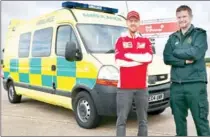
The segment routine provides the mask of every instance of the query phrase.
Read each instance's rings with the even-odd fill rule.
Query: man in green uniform
[[[166,65],[171,65],[171,79],[172,83],[171,88],[170,98],[172,113],[174,116],[176,127],[176,132],[177,136],[187,136],[187,122],[186,118],[188,115],[188,109],[190,109],[197,131],[197,135],[201,136],[206,136],[210,135],[208,116],[209,112],[209,107],[207,89],[207,75],[204,57],[206,52],[208,48],[206,31],[200,28],[196,28],[191,24],[192,16],[192,12],[191,8],[185,5],[183,5],[176,9],[176,14],[180,30],[170,35],[168,40],[165,46],[164,53],[164,61]]]

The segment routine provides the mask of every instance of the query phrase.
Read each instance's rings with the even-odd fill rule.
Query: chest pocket
[[[193,37],[191,36],[187,36],[189,37],[185,38],[182,44],[183,48],[189,48],[193,46]]]
[[[173,42],[172,40],[172,48],[174,49],[179,48],[183,49],[187,49],[193,46],[193,41],[194,43],[193,39],[193,35],[191,35],[187,37],[182,40],[178,38],[175,38]]]
[[[172,39],[171,44],[173,50],[177,48],[181,48],[182,44],[181,45],[181,40],[178,38],[176,37]]]

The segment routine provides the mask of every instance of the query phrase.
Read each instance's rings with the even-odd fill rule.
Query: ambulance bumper
[[[99,115],[106,116],[116,116],[116,93],[118,89],[115,87],[109,86],[105,86],[97,84],[94,88],[94,94],[92,94],[93,99],[94,101]],[[169,92],[170,87],[170,83],[166,83],[164,84],[151,87],[148,88],[149,92],[149,95],[152,96],[160,94],[164,95],[164,98],[160,100],[156,101],[153,101],[149,102],[149,105],[148,112],[151,112],[167,108],[169,106],[170,90]],[[131,111],[131,113],[135,112],[135,104],[133,103]]]

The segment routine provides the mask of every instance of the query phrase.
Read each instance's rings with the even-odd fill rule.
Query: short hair
[[[189,15],[192,16],[192,10],[189,6],[185,5],[183,5],[179,6],[176,10],[176,14],[177,13],[181,11],[188,11]]]

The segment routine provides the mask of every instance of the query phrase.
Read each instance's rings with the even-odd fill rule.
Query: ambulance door
[[[65,59],[65,50],[67,42],[76,41],[76,37],[72,27],[72,26],[67,24],[65,25],[60,25],[57,27],[57,31],[55,51],[57,56],[56,67],[56,82],[55,80],[56,86],[56,94],[59,94],[65,96],[70,96],[72,89],[76,82],[76,62],[70,62]]]
[[[49,93],[53,93],[54,92],[53,87],[53,77],[55,74],[55,72],[51,68],[55,61],[55,60],[51,54],[51,49],[53,38],[53,27],[47,27],[45,28],[36,30],[34,33],[33,38],[32,47],[32,51],[30,61],[30,85],[31,85],[36,88],[39,88],[36,90],[42,90],[45,92]]]

